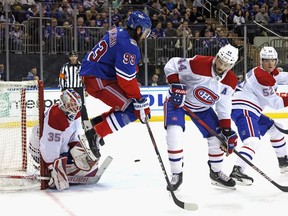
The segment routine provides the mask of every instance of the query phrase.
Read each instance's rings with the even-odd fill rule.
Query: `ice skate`
[[[211,166],[209,162],[208,163],[208,164],[210,168],[210,174],[211,184],[221,187],[230,189],[234,190],[236,189],[235,186],[236,184],[234,180],[226,175],[226,174],[221,171],[217,172],[214,172],[211,168]]]
[[[171,185],[171,190],[173,191],[177,190],[182,183],[183,179],[183,174],[182,172],[178,174],[175,174],[175,172],[172,176],[170,183]],[[167,185],[167,190],[169,190],[169,185]]]
[[[101,116],[97,116],[91,119],[90,120],[92,126],[94,127],[94,126],[104,120],[102,118]],[[103,138],[102,138],[99,139],[99,143],[102,147],[105,143]]]
[[[231,172],[230,176],[235,182],[236,180],[236,183],[240,185],[244,185],[248,186],[252,184],[254,180],[253,179],[253,178],[243,173],[242,168],[240,166],[236,166],[236,164],[233,168],[232,172]]]
[[[282,174],[288,172],[288,159],[286,154],[284,157],[278,157],[278,159],[280,171]]]
[[[90,128],[92,129],[86,131],[85,134],[89,144],[89,147],[92,152],[95,156],[96,158],[100,158],[101,157],[100,150],[101,141],[103,141],[103,139],[99,138],[99,137],[95,132],[94,128]]]

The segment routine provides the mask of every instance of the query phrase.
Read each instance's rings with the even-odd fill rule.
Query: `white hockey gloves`
[[[149,98],[144,98],[144,97],[139,100],[133,99],[134,113],[137,117],[139,120],[140,118],[141,123],[145,124],[146,122],[146,118],[147,116],[150,120],[150,102]]]
[[[69,188],[69,184],[68,179],[66,172],[67,157],[63,157],[56,159],[52,165],[51,163],[48,167],[49,170],[51,175],[51,178],[48,183],[49,187],[56,187],[57,190],[63,190]]]
[[[187,91],[186,89],[186,85],[178,83],[172,83],[171,82],[169,91],[170,97],[169,101],[177,107],[182,107],[184,104],[186,96]]]

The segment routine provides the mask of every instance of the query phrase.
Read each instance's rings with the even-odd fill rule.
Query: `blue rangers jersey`
[[[136,77],[136,66],[140,59],[140,50],[138,46],[136,41],[130,37],[127,30],[120,27],[114,28],[107,32],[98,44],[88,53],[86,55],[82,61],[82,66],[80,72],[80,76],[94,76],[102,79],[109,80],[116,80],[118,76],[128,81]]]

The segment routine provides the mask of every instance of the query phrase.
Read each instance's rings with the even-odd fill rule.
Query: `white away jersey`
[[[173,83],[173,76],[178,75],[180,83],[185,84],[187,89],[185,104],[188,107],[194,112],[204,111],[215,105],[215,109],[218,115],[219,120],[224,119],[230,119],[231,109],[231,100],[238,81],[236,75],[230,70],[224,73],[221,77],[216,75],[213,68],[212,63],[215,57],[209,56],[197,56],[197,55],[192,58],[184,59],[176,57],[170,59],[167,63],[164,68],[165,73],[169,83]]]
[[[40,149],[41,155],[46,163],[52,163],[55,159],[59,158],[61,153],[68,152],[69,148],[68,144],[72,142],[79,142],[78,135],[82,128],[81,125],[81,116],[80,111],[76,116],[74,121],[69,122],[64,112],[60,109],[58,104],[54,104],[52,107],[45,112],[43,131],[42,136],[40,140]]]
[[[239,86],[239,92],[238,89],[233,97],[232,104],[233,109],[243,109],[248,110],[254,112],[258,117],[266,106],[273,109],[280,109],[285,106],[283,98],[282,98],[276,94],[277,84],[288,84],[288,73],[282,72],[279,73],[277,69],[271,72],[271,74],[265,71],[260,67],[255,67],[247,73],[246,78]]]

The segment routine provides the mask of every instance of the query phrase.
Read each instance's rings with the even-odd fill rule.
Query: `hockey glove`
[[[48,183],[49,187],[56,187],[57,190],[63,190],[69,188],[69,183],[68,178],[66,173],[67,157],[63,157],[56,159],[53,163],[48,166],[51,176],[51,178]]]
[[[186,85],[178,83],[174,83],[170,84],[169,95],[170,93],[170,102],[176,106],[177,107],[182,107],[184,104],[186,96],[187,91],[186,89]]]
[[[145,124],[146,122],[146,118],[147,116],[150,120],[150,107],[149,102],[150,102],[149,98],[142,98],[139,100],[133,99],[134,113],[137,117],[139,120],[140,118],[141,123]]]
[[[237,141],[238,137],[235,131],[230,129],[222,129],[221,134],[224,139],[225,139],[226,143],[222,145],[221,144],[221,149],[227,153],[227,156],[232,153],[234,149],[237,145]]]

